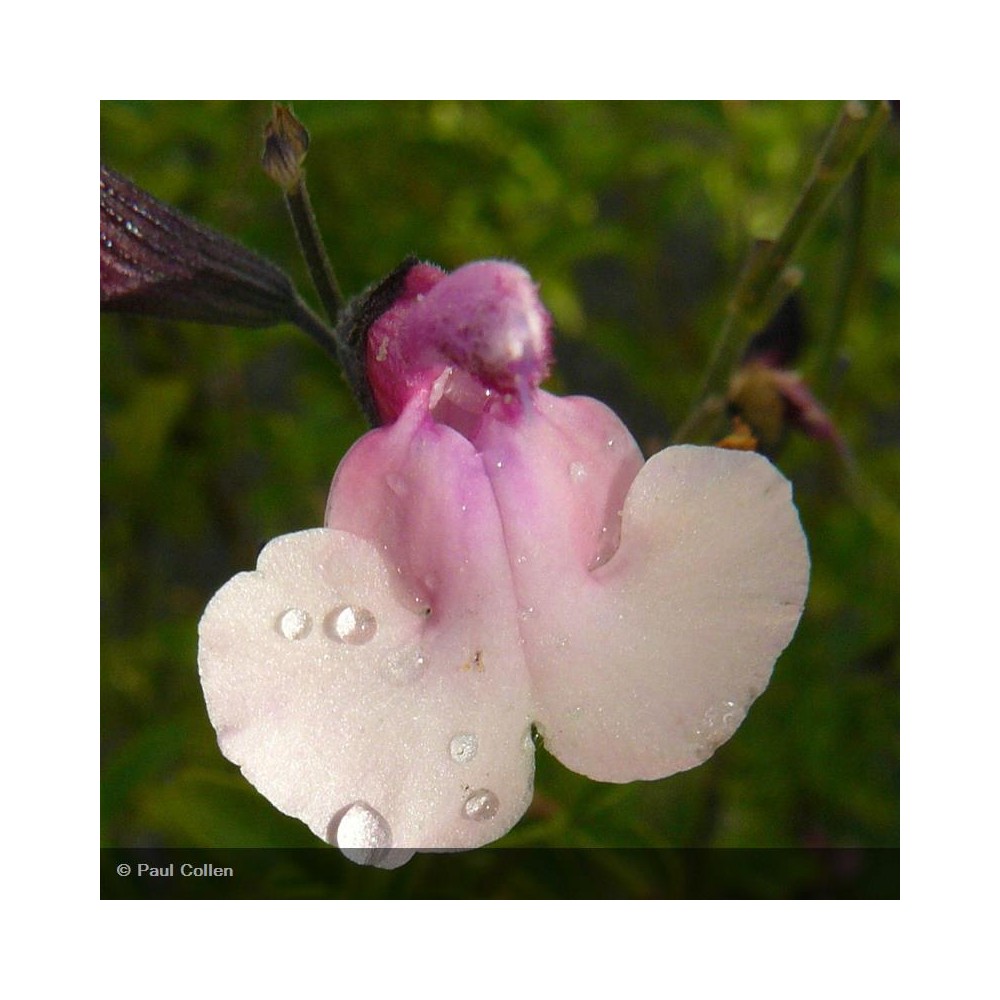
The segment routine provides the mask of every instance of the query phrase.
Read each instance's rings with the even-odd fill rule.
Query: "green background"
[[[411,102],[294,102],[313,139],[307,163],[311,197],[344,293],[354,295],[412,253],[449,268],[486,256],[516,259],[535,276],[558,329],[561,364],[553,388],[599,396],[621,414],[647,452],[663,446],[690,406],[751,238],[777,235],[841,106],[836,102]],[[805,616],[770,685],[735,736],[703,766],[660,782],[605,786],[569,772],[540,748],[534,806],[500,846],[552,848],[878,848],[898,846],[898,694],[899,106],[858,174],[848,182],[798,254],[809,340],[799,363],[849,444],[858,472],[849,477],[831,446],[790,433],[774,460],[792,481],[814,564]],[[366,427],[332,362],[299,331],[288,326],[252,331],[106,315],[102,319],[102,844],[107,848],[316,847],[306,827],[274,810],[220,754],[204,710],[196,670],[196,624],[208,599],[233,574],[253,567],[260,544],[278,535],[321,524],[328,485],[341,456]],[[101,159],[165,201],[238,239],[289,271],[305,296],[315,302],[278,190],[259,170],[260,138],[271,107],[263,102],[103,102],[101,109]],[[482,861],[419,857],[395,873],[356,868],[330,849],[322,866],[298,869],[293,889],[267,886],[261,895],[671,895],[691,889],[661,851],[579,851],[568,869],[559,852],[484,851]],[[717,851],[728,867],[720,895],[804,895],[814,891],[814,872],[792,850],[769,868],[739,853]],[[823,343],[835,343],[834,363],[818,368]]]

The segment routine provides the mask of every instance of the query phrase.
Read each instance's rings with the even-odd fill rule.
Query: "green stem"
[[[316,291],[332,324],[336,325],[343,303],[343,297],[337,282],[320,234],[303,175],[284,195],[300,247]]]
[[[332,329],[311,309],[301,297],[296,294],[291,314],[287,317],[307,334],[328,354],[339,362],[343,362],[343,348]]]
[[[849,198],[843,254],[838,283],[838,291],[834,301],[830,320],[816,350],[814,367],[819,380],[819,387],[824,394],[829,390],[840,344],[846,327],[847,317],[854,298],[860,272],[868,198],[869,158],[867,155],[859,159],[851,175],[847,190]]]
[[[756,241],[741,272],[727,308],[709,363],[690,411],[673,438],[674,443],[688,439],[701,419],[707,402],[714,397],[723,398],[732,372],[745,350],[749,338],[766,323],[801,278],[801,273],[789,266],[790,260],[809,230],[826,210],[834,196],[857,162],[869,148],[888,117],[888,103],[847,102],[843,108],[816,160],[812,173],[787,221],[776,239]]]

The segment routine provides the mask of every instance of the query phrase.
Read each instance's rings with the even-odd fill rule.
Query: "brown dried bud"
[[[261,163],[266,174],[287,193],[295,188],[300,182],[302,174],[302,164],[309,147],[309,133],[287,107],[275,105],[273,115],[264,130],[265,146]]]

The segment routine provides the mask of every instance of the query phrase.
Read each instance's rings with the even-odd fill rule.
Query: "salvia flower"
[[[604,782],[657,779],[698,765],[735,732],[797,628],[810,574],[807,550],[788,482],[761,455],[689,446],[670,447],[645,462],[627,429],[608,408],[589,398],[557,398],[538,388],[551,366],[550,319],[527,272],[512,264],[487,260],[447,274],[427,264],[409,264],[361,307],[368,381],[381,426],[363,436],[343,459],[330,488],[325,527],[277,538],[262,550],[256,571],[238,575],[215,595],[201,621],[199,663],[207,705],[223,751],[270,801],[357,861],[394,868],[420,850],[461,850],[492,842],[518,822],[532,800],[535,728],[549,751],[569,768]]]

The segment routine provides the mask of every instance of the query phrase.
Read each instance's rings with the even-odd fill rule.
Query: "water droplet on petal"
[[[396,685],[405,685],[417,681],[425,672],[427,668],[427,659],[423,654],[411,648],[392,654],[386,662],[386,673],[389,681]]]
[[[463,806],[463,814],[466,818],[477,821],[484,821],[490,819],[496,815],[499,809],[499,800],[493,792],[487,789],[478,789],[468,796]]]
[[[575,483],[580,483],[586,478],[587,472],[586,467],[580,462],[574,462],[569,465],[569,473],[571,480]]]
[[[452,739],[449,746],[449,752],[452,759],[458,763],[466,763],[472,760],[478,750],[478,737],[471,733],[461,733]]]
[[[340,605],[328,614],[325,621],[325,629],[330,638],[352,645],[359,645],[369,642],[374,636],[377,630],[377,622],[374,615],[366,608],[355,605]]]
[[[503,468],[503,462],[502,460],[498,460],[495,464],[496,464],[496,468],[499,470]]]
[[[327,839],[335,843],[348,859],[359,864],[376,864],[385,857],[392,844],[391,830],[388,823],[380,813],[365,802],[360,801],[353,804],[331,822]]]
[[[287,640],[299,640],[305,637],[311,629],[312,620],[307,612],[298,608],[289,608],[278,617],[276,624],[278,631]]]
[[[609,448],[613,448],[615,444],[615,440],[610,438],[607,442],[607,447]]]

